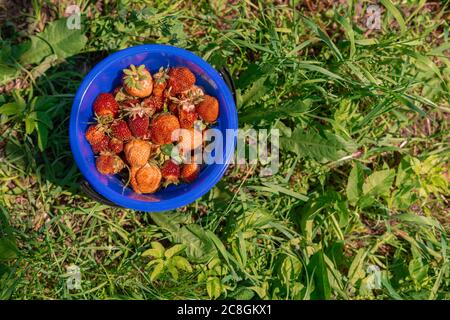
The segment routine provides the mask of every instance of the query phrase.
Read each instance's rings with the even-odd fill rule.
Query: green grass
[[[363,16],[368,2],[347,1],[347,5],[311,7],[311,2],[281,1],[277,5],[260,1],[202,1],[195,5],[185,1],[99,1],[80,1],[83,30],[70,32],[71,41],[65,42],[68,33],[59,29],[57,20],[63,17],[66,5],[34,1],[32,8],[10,14],[0,30],[0,292],[1,299],[346,299],[449,299],[449,154],[450,74],[448,2],[431,5],[419,0],[382,1],[382,30],[367,32]],[[261,166],[232,165],[218,185],[194,204],[159,215],[107,207],[85,197],[77,185],[81,177],[72,158],[68,141],[68,121],[73,96],[83,77],[100,59],[117,50],[141,43],[170,43],[193,51],[218,68],[227,65],[238,86],[238,109],[241,128],[276,128],[281,131],[280,171],[272,177],[260,177]],[[81,290],[66,289],[67,267],[74,264],[81,268]],[[373,288],[375,274],[367,269],[379,268],[381,285]],[[150,258],[181,243],[160,260]],[[27,38],[41,32],[33,46]],[[39,42],[41,38],[49,39],[51,45]]]

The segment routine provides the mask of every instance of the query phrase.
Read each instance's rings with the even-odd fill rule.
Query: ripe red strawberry
[[[100,93],[95,100],[93,105],[93,109],[95,113],[98,117],[106,117],[115,118],[117,115],[119,111],[119,106],[117,101],[115,100],[113,95],[109,93]]]
[[[109,144],[109,149],[116,154],[118,154],[123,151],[123,141],[113,137],[113,138],[110,139]]]
[[[102,140],[92,145],[92,149],[95,155],[109,150],[109,145],[110,139],[109,137],[105,135],[102,139]]]
[[[156,96],[152,94],[151,96],[143,100],[143,102],[142,102],[145,107],[153,109],[155,112],[159,112],[163,110],[164,104],[164,97],[162,96]]]
[[[176,95],[186,90],[187,90],[195,84],[196,80],[195,76],[188,68],[184,67],[178,67],[176,68],[171,68],[168,73],[169,77],[167,84],[171,91],[171,95]]]
[[[108,153],[99,156],[96,160],[96,164],[97,170],[101,173],[106,175],[115,174],[119,172],[126,166],[120,157],[114,154]]]
[[[172,133],[176,130],[180,128],[179,122],[176,116],[166,113],[165,114],[161,114],[156,117],[152,120],[150,132],[151,138],[154,143],[159,145],[168,144],[172,142]]]
[[[153,88],[153,81],[152,77],[150,73],[145,66],[146,65],[141,65],[137,68],[132,64],[129,69],[124,69],[123,81],[123,85],[126,92],[131,95],[137,97],[141,98],[149,96],[152,92]]]
[[[127,141],[132,138],[132,134],[129,127],[128,126],[127,122],[125,120],[119,119],[121,120],[116,120],[111,126],[111,133],[113,137],[118,139],[122,141]]]
[[[150,117],[154,114],[155,110],[152,109],[145,106],[143,102],[139,104],[136,104],[131,107],[126,109],[126,113],[129,117],[128,121],[128,125],[132,133],[136,137],[144,137],[147,135],[149,127],[149,121]]]
[[[180,172],[180,166],[171,160],[167,160],[163,165],[161,169],[162,176],[166,181],[168,183],[177,183],[179,182]]]
[[[185,108],[181,105],[178,109],[178,116],[181,128],[189,129],[194,127],[194,122],[198,119],[198,115],[195,111],[189,111],[189,109]]]
[[[192,183],[198,176],[200,171],[200,167],[199,164],[193,163],[189,163],[191,164],[184,164],[182,167],[181,172],[181,176],[183,180],[189,183]]]
[[[157,73],[153,76],[154,81],[154,85],[152,94],[158,97],[162,97],[167,86],[167,81],[169,77],[167,73],[169,71],[168,70],[161,67]]]
[[[211,123],[217,120],[219,113],[219,105],[217,99],[211,96],[207,95],[205,95],[202,102],[201,102],[197,105],[196,110],[198,114],[205,122],[210,123]]]
[[[102,141],[102,140],[105,136],[105,131],[103,126],[99,124],[92,124],[94,125],[90,125],[86,131],[85,136],[88,142],[92,145],[96,144]]]
[[[136,116],[133,118],[129,118],[128,123],[128,125],[134,137],[141,138],[139,137],[144,137],[147,135],[149,126],[149,117],[147,116]]]
[[[170,102],[169,106],[168,108],[170,112],[176,116],[178,116],[178,104],[174,102]]]

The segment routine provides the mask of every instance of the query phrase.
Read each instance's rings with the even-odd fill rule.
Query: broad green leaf
[[[176,281],[177,281],[179,277],[179,273],[177,269],[174,265],[169,265],[168,264],[167,269],[172,276],[172,278]]]
[[[152,248],[158,252],[157,258],[158,257],[163,257],[165,253],[165,249],[163,245],[160,242],[156,241],[152,241],[151,244]]]
[[[269,123],[274,121],[276,119],[284,119],[289,118],[298,117],[304,114],[309,110],[310,106],[310,101],[303,101],[299,99],[293,99],[282,103],[282,105],[262,110],[263,107],[259,104],[246,109],[240,113],[239,118],[239,123],[248,123],[252,124],[259,123],[262,119]]]
[[[346,189],[347,197],[350,203],[354,205],[358,200],[360,196],[362,190],[363,176],[363,172],[361,166],[357,163],[356,162],[349,175],[349,176]]]
[[[298,281],[297,280],[300,275],[300,273],[302,268],[302,264],[298,258],[291,256],[286,256],[283,260],[280,267],[280,274],[285,284],[289,285],[290,282]]]
[[[396,300],[403,300],[403,299],[395,290],[392,286],[389,280],[387,272],[382,272],[382,277],[381,279],[383,287],[385,287],[388,291],[392,298],[393,298]]]
[[[439,227],[439,223],[434,219],[431,217],[421,216],[410,213],[406,213],[395,216],[396,219],[402,221],[415,223],[420,225],[429,226]]]
[[[395,186],[397,187],[401,187],[408,179],[411,175],[413,173],[408,160],[404,157],[400,162],[400,163],[398,167],[395,182]]]
[[[38,138],[38,146],[41,152],[44,151],[47,145],[48,139],[48,129],[46,125],[40,122],[35,122]]]
[[[52,50],[48,43],[38,35],[31,35],[29,41],[25,42],[20,45],[21,51],[25,52],[20,56],[19,61],[22,64],[35,64],[39,63],[46,57],[52,54]]]
[[[146,250],[142,253],[142,257],[146,257],[149,256],[157,258],[162,258],[163,256],[160,251],[160,250],[152,248]]]
[[[182,227],[180,230],[173,234],[174,242],[180,243],[186,245],[186,254],[188,258],[191,262],[198,263],[202,263],[210,259],[216,252],[215,248],[211,241],[203,229],[199,226],[195,224],[192,224],[187,226]]]
[[[170,258],[176,255],[184,250],[186,246],[182,244],[179,244],[175,245],[165,251],[164,255],[166,258]]]
[[[4,65],[0,63],[0,85],[1,85],[5,84],[14,79],[19,75],[19,69],[11,66]]]
[[[311,296],[314,299],[328,300],[331,296],[331,288],[328,276],[328,271],[326,265],[324,261],[324,256],[323,251],[318,251],[312,256],[308,265],[308,269],[309,273],[313,276],[315,287],[313,292]]]
[[[183,270],[188,272],[192,272],[193,270],[191,265],[187,259],[183,257],[179,256],[174,256],[172,259],[174,264],[178,269]]]
[[[239,287],[233,291],[228,297],[238,300],[250,300],[255,296],[255,292],[249,288],[243,287]]]
[[[180,228],[178,224],[174,221],[173,216],[175,215],[171,214],[150,213],[150,215],[153,221],[160,227],[165,229],[171,233],[172,234],[178,232]]]
[[[28,135],[32,134],[36,128],[37,124],[36,117],[36,113],[34,112],[30,113],[29,113],[25,119],[25,133]]]
[[[24,108],[23,110],[16,102],[11,102],[5,104],[0,107],[0,114],[1,114],[8,116],[15,115],[19,115],[23,112]]]
[[[395,175],[395,170],[387,169],[386,170],[376,171],[366,178],[362,187],[363,193],[365,195],[375,196],[387,194],[389,192],[392,185],[394,181]]]
[[[16,246],[12,240],[6,238],[2,238],[1,240],[0,238],[0,260],[4,260],[15,259],[17,256],[19,252]]]
[[[66,24],[68,20],[64,19],[60,19],[52,22],[47,25],[44,31],[34,36],[30,36],[31,41],[27,44],[26,51],[20,56],[19,61],[23,64],[32,64],[39,63],[46,57],[52,54],[56,55],[58,59],[63,59],[79,53],[83,49],[87,42],[87,38],[81,29],[69,29]]]
[[[424,265],[421,260],[422,259],[415,258],[410,261],[408,268],[409,273],[412,279],[417,283],[422,283],[428,273],[428,265]]]
[[[268,77],[267,75],[264,75],[257,80],[253,82],[249,89],[248,88],[242,96],[242,106],[245,106],[260,99],[266,92],[268,92],[269,88],[265,83]]]
[[[392,194],[390,198],[390,206],[399,210],[407,210],[415,200],[416,198],[416,193],[412,191],[414,191],[414,186],[402,186],[401,189],[395,190]]]
[[[53,129],[53,124],[51,119],[46,112],[37,112],[36,114],[37,120],[46,126],[47,128],[52,129]]]
[[[236,86],[242,90],[243,90],[256,81],[266,75],[270,74],[273,70],[274,66],[271,64],[254,64],[254,63],[249,65],[245,71],[240,74],[239,78],[236,82]]]
[[[289,138],[285,137],[280,138],[282,149],[292,152],[300,156],[310,157],[320,162],[324,162],[337,160],[347,153],[344,151],[351,152],[356,148],[350,144],[347,146],[343,139],[329,132],[324,132],[324,137],[313,131],[305,132],[302,128],[297,127]]]
[[[216,277],[211,277],[213,278],[208,279],[207,284],[207,292],[210,298],[215,299],[219,298],[221,294],[222,287],[220,279]]]
[[[160,262],[154,266],[153,270],[150,276],[150,280],[153,281],[155,280],[161,275],[164,268],[164,264],[162,261]]]

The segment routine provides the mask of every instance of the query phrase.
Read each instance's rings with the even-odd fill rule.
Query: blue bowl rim
[[[230,113],[230,117],[226,127],[237,130],[238,124],[237,111],[231,92],[220,75],[211,65],[201,58],[193,53],[184,49],[168,45],[152,44],[145,44],[131,47],[121,50],[110,55],[98,63],[86,76],[82,82],[76,93],[72,107],[70,118],[69,131],[69,137],[72,154],[79,169],[92,187],[100,194],[111,201],[123,207],[141,211],[154,212],[172,210],[184,206],[193,202],[212,189],[221,179],[233,157],[236,143],[236,139],[233,140],[233,148],[226,147],[225,163],[214,166],[201,188],[193,189],[171,200],[156,202],[150,202],[133,199],[122,195],[118,197],[116,193],[111,190],[100,182],[92,178],[90,171],[78,146],[77,139],[78,110],[82,100],[87,90],[99,73],[108,68],[110,64],[117,60],[146,51],[151,52],[165,51],[170,54],[181,56],[199,66],[217,86],[219,91],[223,93],[227,107],[232,109]]]

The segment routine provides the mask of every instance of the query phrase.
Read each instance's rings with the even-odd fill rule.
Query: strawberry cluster
[[[196,77],[187,67],[161,68],[153,76],[144,65],[138,67],[133,65],[123,70],[122,84],[111,93],[100,93],[93,104],[96,121],[87,128],[85,136],[96,156],[96,167],[99,172],[106,175],[118,174],[126,170],[129,176],[125,179],[137,193],[154,193],[162,186],[178,183],[182,181],[189,183],[196,179],[200,171],[200,165],[193,163],[183,163],[182,159],[176,161],[170,158],[170,153],[166,150],[171,150],[174,145],[178,144],[182,150],[190,152],[202,144],[202,140],[194,136],[201,133],[194,130],[194,122],[201,120],[203,129],[216,121],[219,114],[219,105],[217,99],[206,94],[201,87],[195,85]],[[173,135],[174,131],[181,128],[186,129],[183,134]]]

